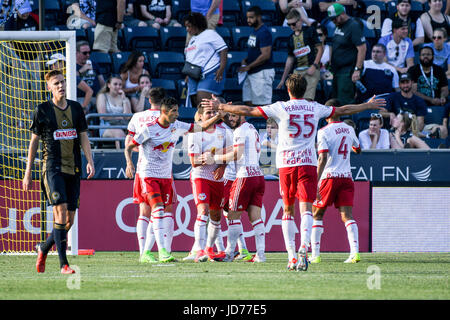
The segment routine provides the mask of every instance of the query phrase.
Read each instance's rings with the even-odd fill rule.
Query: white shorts
[[[275,69],[264,69],[258,72],[248,75],[243,85],[243,102],[251,101],[253,105],[257,105],[259,106],[272,104],[272,87],[275,74]]]

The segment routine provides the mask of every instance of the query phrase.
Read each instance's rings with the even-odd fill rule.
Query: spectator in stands
[[[381,39],[377,42],[382,44],[386,47],[387,51],[386,58],[387,63],[391,64],[399,73],[406,73],[410,67],[414,65],[414,50],[412,42],[407,36],[408,34],[408,23],[405,21],[394,17],[392,24],[392,34],[379,38]]]
[[[139,90],[136,94],[136,96],[133,96],[130,100],[133,113],[143,111],[151,108],[150,99],[149,101],[150,96],[150,92],[152,88],[152,84],[151,80],[150,75],[146,74],[140,74],[138,81],[139,86]]]
[[[394,19],[398,19],[406,21],[408,25],[408,36],[413,42],[413,46],[417,46],[424,43],[424,31],[422,23],[420,19],[413,21],[410,14],[411,8],[411,0],[399,0],[396,6],[397,12],[388,18],[383,21],[381,32],[382,37],[392,34],[392,22]]]
[[[359,138],[361,149],[390,149],[390,142],[389,133],[387,129],[382,129],[383,125],[383,118],[381,114],[377,113],[372,113],[370,118],[369,127],[368,129],[364,130],[359,133]]]
[[[81,29],[79,28],[87,29],[91,27],[95,27],[96,25],[95,19],[96,5],[96,0],[72,0],[73,3],[69,6],[68,10],[72,10],[72,14],[67,20],[67,27],[70,29]]]
[[[253,28],[248,40],[248,53],[247,58],[243,59],[238,72],[247,73],[246,79],[244,80],[242,93],[244,102],[248,105],[267,105],[272,103],[272,84],[274,79],[275,73],[272,57],[272,34],[262,21],[261,10],[258,6],[252,6],[246,13],[248,25]]]
[[[383,114],[384,116],[388,116],[390,119],[390,123],[392,124],[394,118],[399,114],[403,112],[408,112],[416,116],[417,124],[417,128],[420,133],[424,127],[424,119],[427,113],[427,106],[425,101],[413,92],[413,83],[410,74],[405,73],[400,75],[399,84],[400,92],[395,92],[390,94],[386,99],[386,107],[388,114]]]
[[[83,91],[83,96],[78,98],[77,100],[82,106],[84,113],[87,114],[89,110],[91,104],[91,100],[93,95],[93,91],[86,82],[78,76],[76,77],[77,83],[77,90]],[[52,70],[60,70],[65,75],[66,68],[65,63],[66,60],[64,55],[60,53],[56,53],[50,56],[50,60],[46,62],[47,67]]]
[[[448,35],[450,31],[450,19],[447,15],[442,13],[443,0],[427,0],[430,8],[427,12],[423,13],[420,17],[421,22],[422,22],[425,33],[425,43],[429,43],[433,41],[432,40],[434,30],[440,28],[444,28],[447,32]]]
[[[105,81],[96,62],[89,59],[91,50],[88,42],[84,40],[81,40],[76,42],[76,63],[77,77],[80,77],[80,80],[85,81],[93,91],[93,97],[91,100],[91,105],[87,107],[89,112],[95,111],[95,104],[96,106],[95,98],[101,88],[105,85]],[[77,97],[80,99],[85,97],[85,93],[81,90],[77,90]]]
[[[137,4],[139,0],[126,0],[126,9],[124,15],[124,25],[128,27],[146,27],[147,23],[144,21],[140,20],[137,18],[139,10],[135,9],[138,8]]]
[[[184,17],[184,22],[187,32],[191,36],[188,44],[185,49],[185,61],[198,66],[202,67],[202,78],[198,80],[186,76],[186,80],[188,88],[187,93],[187,102],[186,106],[190,106],[197,107],[201,100],[207,98],[211,98],[212,94],[218,95],[222,94],[225,82],[225,70],[227,62],[227,55],[228,49],[226,44],[222,37],[215,31],[207,28],[207,22],[205,17],[201,14],[197,12],[193,12]]]
[[[446,74],[447,78],[450,78],[449,58],[450,56],[450,45],[447,41],[447,34],[446,30],[442,28],[439,28],[433,31],[433,44],[426,44],[423,46],[429,46],[433,48],[434,56],[434,63],[445,70],[446,70]]]
[[[442,106],[446,104],[449,92],[448,87],[448,83],[446,75],[442,68],[433,63],[434,59],[434,53],[432,47],[422,47],[419,52],[419,64],[411,67],[408,72],[411,76],[413,83],[413,92],[420,97],[425,100],[428,105],[438,105]]]
[[[129,100],[122,89],[122,78],[115,76],[108,79],[105,86],[100,91],[97,96],[97,112],[100,114],[131,114],[131,105]],[[122,116],[118,116],[116,117],[100,117],[100,124],[105,126],[114,125],[123,125],[125,129],[120,129],[116,128],[112,129],[106,128],[100,129],[100,137],[109,138],[125,138],[126,134],[125,130],[130,117]],[[120,149],[120,141],[116,139],[115,143],[116,149]]]
[[[363,101],[370,98],[374,95],[388,93],[399,90],[399,79],[398,74],[394,67],[385,62],[386,48],[383,44],[375,44],[372,49],[372,59],[364,61],[364,64],[361,81],[366,88],[365,92],[358,91],[358,100]]]
[[[323,52],[323,47],[322,42],[317,34],[315,27],[311,27],[303,26],[303,21],[299,12],[295,8],[288,13],[286,17],[288,24],[294,32],[289,39],[288,48],[288,57],[286,61],[285,68],[281,79],[276,89],[282,88],[287,77],[294,66],[294,72],[303,75],[307,81],[307,87],[303,98],[314,101],[317,85],[320,79],[320,62]]]
[[[286,19],[287,14],[293,9],[298,11],[304,24],[310,26],[315,20],[308,17],[306,10],[310,10],[312,7],[312,0],[274,0],[274,2],[278,2],[279,8],[280,8],[281,22],[280,24],[284,26],[288,26]]]
[[[328,9],[328,16],[334,23],[336,27],[332,42],[331,70],[333,74],[333,97],[338,99],[344,105],[355,101],[355,87],[354,83],[360,79],[366,53],[366,45],[365,38],[363,34],[363,26],[362,22],[347,15],[343,6],[338,3],[333,3]]]
[[[273,118],[268,118],[266,122],[266,130],[261,136],[261,146],[266,148],[269,149],[276,149],[278,144],[278,126],[276,122]]]
[[[390,144],[392,149],[416,148],[419,149],[430,149],[430,147],[421,139],[417,136],[417,127],[416,116],[408,112],[404,112],[398,114],[393,120],[392,124],[393,130],[390,134]]]
[[[362,5],[365,9],[364,1],[350,0],[318,0],[318,6],[321,13],[327,13],[329,7],[335,3],[337,3],[345,7],[346,13],[351,16],[356,16],[360,8],[357,8]],[[322,15],[320,15],[319,21],[322,21]]]
[[[125,10],[125,0],[109,0],[107,1],[98,1],[96,9],[96,25],[94,35],[94,39],[93,50],[97,50],[106,53],[115,52],[119,52],[118,45],[118,31],[124,27],[123,21]]]
[[[330,67],[331,55],[331,46],[326,42],[328,34],[328,32],[327,28],[319,24],[317,25],[317,29],[316,31],[322,43],[323,48],[324,48],[320,63],[321,70],[320,71],[321,75],[321,79],[332,79],[332,75],[330,71],[329,72]]]
[[[195,12],[200,13],[206,17],[207,23],[207,28],[214,30],[218,24],[220,16],[219,8],[220,0],[190,0],[190,4],[191,12]]]
[[[30,4],[28,0],[24,0],[26,1],[16,3],[16,9],[17,14],[8,19],[3,30],[8,31],[35,31],[39,29],[38,21],[32,13],[32,9]]]
[[[145,21],[147,25],[159,30],[161,26],[168,26],[181,27],[181,24],[174,19],[172,19],[172,11],[171,13],[172,0],[138,0],[138,4],[140,13],[140,19]]]
[[[123,82],[123,90],[127,96],[130,100],[132,97],[136,98],[136,94],[140,89],[138,80],[141,75],[145,74],[149,75],[149,73],[144,67],[145,61],[145,57],[143,53],[139,51],[133,51],[127,60],[123,65],[120,70],[120,76]]]
[[[10,17],[11,13],[11,5],[12,0],[0,0],[0,30],[3,30],[6,22]]]

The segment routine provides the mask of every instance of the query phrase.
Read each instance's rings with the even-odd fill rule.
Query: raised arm
[[[386,104],[386,103],[385,99],[378,99],[373,96],[368,102],[356,105],[347,105],[337,108],[335,108],[335,115],[338,116],[350,115],[361,112],[362,111],[370,109],[376,109],[384,111],[387,111],[383,108]]]
[[[211,107],[216,110],[222,111],[239,115],[253,117],[264,117],[260,110],[257,108],[244,105],[238,105],[224,104],[219,101],[216,96],[212,95],[212,99],[203,99],[201,103],[203,107]]]

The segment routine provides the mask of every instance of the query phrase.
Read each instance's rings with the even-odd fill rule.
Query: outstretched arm
[[[386,111],[383,107],[387,104],[386,103],[385,99],[376,99],[374,95],[368,102],[356,105],[346,105],[341,107],[335,108],[335,115],[338,116],[350,115],[361,112],[362,111],[372,109],[376,109]]]
[[[259,109],[254,107],[250,107],[245,105],[238,105],[224,104],[219,101],[216,96],[212,95],[212,99],[205,99],[201,102],[202,106],[207,107],[211,107],[216,110],[222,111],[239,115],[243,116],[258,117],[263,117],[263,115]]]

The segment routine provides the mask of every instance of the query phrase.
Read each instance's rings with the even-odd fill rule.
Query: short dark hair
[[[433,58],[434,56],[434,51],[432,47],[428,46],[424,46],[420,48],[419,51],[419,56],[421,55],[423,50],[430,50],[432,54]]]
[[[385,55],[387,50],[387,49],[385,45],[381,43],[376,43],[378,44],[374,44],[372,48],[372,49],[376,47],[378,47],[382,49]]]
[[[247,11],[248,12],[252,12],[257,16],[261,16],[262,14],[261,8],[258,6],[254,6],[250,7]]]
[[[165,109],[165,110],[169,111],[175,107],[176,106],[178,106],[178,103],[177,99],[174,98],[169,96],[165,96],[161,101],[161,109]]]
[[[161,105],[162,101],[166,96],[166,91],[164,88],[160,87],[155,87],[150,90],[149,97],[150,101],[152,104]]]
[[[190,12],[190,13],[186,15],[183,19],[183,23],[184,25],[187,21],[188,22],[195,27],[199,29],[200,33],[201,32],[207,29],[207,21],[205,17],[201,13],[195,12]]]
[[[287,88],[293,97],[298,99],[303,97],[307,87],[307,82],[306,80],[302,75],[298,74],[291,74],[286,81],[285,84]]]
[[[59,75],[63,75],[63,73],[58,69],[54,69],[56,70],[52,70],[46,73],[44,77],[45,81],[47,82],[53,77]]]
[[[90,45],[88,41],[84,40],[80,40],[76,42],[76,51],[79,52],[80,52],[80,48],[83,46],[87,46],[86,45],[90,47]]]

